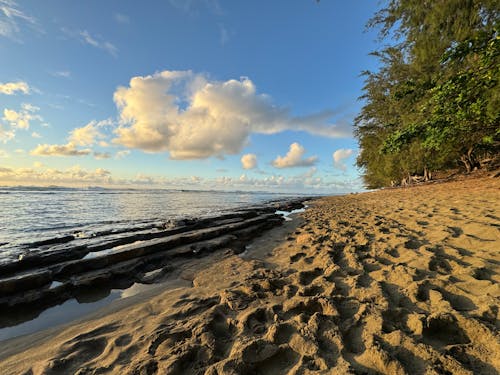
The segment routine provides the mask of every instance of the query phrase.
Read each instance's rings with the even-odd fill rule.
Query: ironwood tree
[[[366,186],[372,188],[385,186],[416,173],[430,179],[430,171],[437,171],[460,165],[468,172],[479,166],[478,158],[487,154],[498,154],[500,141],[500,37],[499,20],[500,8],[497,1],[481,0],[448,0],[432,1],[410,0],[390,0],[369,22],[367,26],[379,28],[380,39],[386,46],[371,54],[379,59],[380,67],[377,71],[368,71],[361,73],[366,77],[363,94],[364,106],[355,121],[355,132],[361,150],[356,164],[363,169]]]

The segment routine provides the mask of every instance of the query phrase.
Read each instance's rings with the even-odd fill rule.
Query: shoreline
[[[41,343],[59,335],[67,330],[78,331],[78,327],[123,311],[132,308],[136,307],[162,295],[166,295],[172,298],[176,298],[178,294],[188,292],[193,286],[193,280],[196,274],[205,271],[216,263],[232,257],[236,257],[247,260],[263,260],[276,244],[280,243],[285,236],[293,231],[303,220],[295,213],[291,213],[292,220],[283,222],[283,224],[266,231],[264,235],[258,236],[249,241],[247,246],[253,249],[247,253],[236,254],[220,251],[208,255],[204,257],[190,260],[177,269],[173,270],[164,281],[139,294],[124,298],[119,298],[94,311],[65,323],[28,334],[10,338],[0,341],[0,371],[2,367],[2,361],[13,355],[20,354],[24,351],[37,346]]]
[[[424,374],[440,373],[469,374],[478,373],[495,374],[500,366],[500,347],[498,343],[500,287],[499,228],[500,180],[489,178],[478,179],[322,198],[293,221],[271,230],[253,241],[250,251],[243,255],[220,252],[209,255],[203,268],[189,267],[178,276],[188,284],[155,296],[147,296],[121,309],[101,313],[94,319],[69,325],[38,340],[45,344],[37,348],[29,336],[21,338],[11,348],[0,351],[0,372],[5,373],[89,373],[208,373],[363,373]]]
[[[224,248],[230,253],[240,253],[253,238],[286,220],[289,214],[303,209],[303,204],[309,197],[268,201],[260,205],[249,206],[217,216],[195,219],[179,219],[155,227],[101,232],[90,238],[81,239],[74,236],[62,236],[26,244],[23,255],[16,261],[0,263],[0,310],[0,342],[19,335],[38,331],[54,325],[51,320],[63,323],[72,321],[101,307],[134,294],[147,292],[151,289],[160,290],[178,279],[184,269],[198,263],[205,264],[201,259]]]

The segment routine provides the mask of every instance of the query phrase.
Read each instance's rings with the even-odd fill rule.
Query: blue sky
[[[0,0],[0,180],[0,184],[138,186],[281,191],[342,192],[362,189],[359,171],[353,166],[358,149],[352,134],[352,123],[362,104],[358,101],[363,83],[360,71],[375,68],[376,61],[367,54],[376,48],[374,31],[365,32],[365,23],[376,11],[376,1],[315,1],[311,0],[277,1],[168,0],[143,2],[129,1],[102,1],[68,2],[63,0],[29,1]]]

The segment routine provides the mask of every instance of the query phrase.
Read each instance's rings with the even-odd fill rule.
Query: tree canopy
[[[478,165],[478,157],[488,153],[498,153],[500,141],[499,111],[500,107],[500,58],[499,7],[497,1],[481,0],[447,0],[433,1],[411,0],[391,0],[368,22],[368,27],[378,27],[381,41],[387,43],[382,49],[371,53],[381,62],[378,71],[364,71],[365,81],[363,97],[364,105],[355,122],[357,136],[361,150],[356,164],[363,169],[366,186],[373,188],[385,186],[413,174],[428,175],[428,171],[443,170],[461,164],[468,172]]]

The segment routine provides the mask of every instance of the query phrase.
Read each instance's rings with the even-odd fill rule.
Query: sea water
[[[103,189],[99,188],[81,189],[50,187],[0,187],[0,259],[15,258],[16,254],[9,253],[22,248],[22,244],[73,234],[78,237],[91,237],[93,233],[121,229],[145,228],[171,220],[186,218],[198,218],[212,216],[265,203],[270,201],[294,198],[297,194],[280,194],[260,192],[239,192],[119,189]],[[93,296],[84,302],[72,298],[62,304],[37,312],[26,311],[26,316],[20,316],[19,311],[10,325],[8,315],[2,317],[4,321],[0,326],[0,341],[41,330],[76,319],[101,308],[118,299],[127,298],[155,287],[150,285],[134,284],[129,288],[122,290],[102,290],[103,295]]]
[[[267,201],[291,198],[298,195],[257,192],[186,191],[180,190],[123,189],[38,187],[0,187],[0,258],[17,256],[6,252],[16,251],[18,245],[66,235],[74,235],[78,237],[90,237],[95,233],[102,231],[153,226],[174,219],[214,216],[229,211],[260,204]]]

